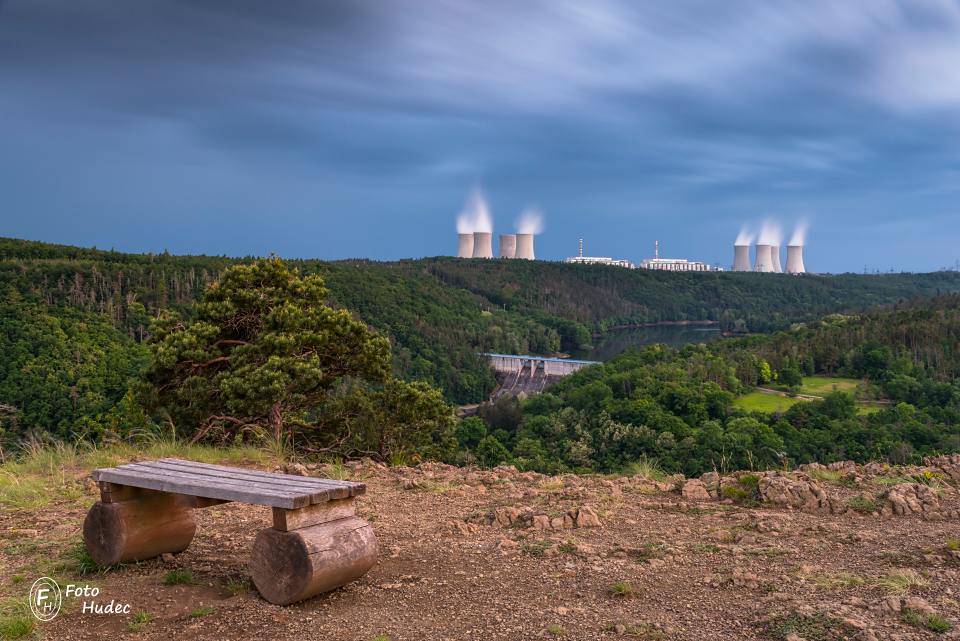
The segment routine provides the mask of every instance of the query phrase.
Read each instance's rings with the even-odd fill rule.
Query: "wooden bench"
[[[273,527],[261,530],[256,537],[249,566],[253,581],[262,596],[273,604],[287,605],[343,585],[364,575],[377,561],[378,545],[371,525],[355,514],[354,498],[367,490],[363,483],[269,473],[175,459],[165,459],[94,470],[91,476],[99,484],[101,498],[87,513],[83,528],[85,544],[93,560],[104,565],[143,560],[167,553],[181,552],[189,546],[197,527],[190,510],[233,501],[268,506],[273,509]]]

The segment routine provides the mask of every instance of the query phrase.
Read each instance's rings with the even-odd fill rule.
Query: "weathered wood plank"
[[[257,480],[214,477],[201,473],[186,471],[166,469],[138,464],[128,464],[114,469],[148,475],[157,475],[165,477],[179,478],[190,481],[196,485],[222,486],[227,487],[238,487],[246,489],[254,488],[260,491],[299,496],[319,500],[329,500],[330,489],[324,488],[312,488],[285,486]]]
[[[365,492],[365,485],[356,483],[349,485],[345,485],[322,479],[292,475],[263,473],[232,468],[207,466],[202,464],[190,465],[176,459],[166,459],[150,462],[149,466],[162,469],[179,470],[194,473],[202,473],[211,477],[235,480],[259,482],[286,487],[292,487],[316,493],[318,489],[328,491],[330,499],[338,499]]]
[[[279,531],[290,531],[353,516],[357,514],[354,499],[350,497],[309,506],[304,508],[289,510],[281,508],[273,508],[273,528]]]
[[[350,488],[352,496],[363,494],[367,486],[361,482],[335,480],[331,479],[272,473],[218,465],[201,463],[172,458],[158,460],[157,462],[162,463],[173,464],[212,471],[216,470],[227,474],[248,477],[252,477],[299,483],[306,483],[329,486]]]
[[[101,481],[99,485],[101,494],[101,503],[107,504],[147,499],[155,495],[164,495],[169,494],[160,491],[126,485],[122,485]],[[198,508],[204,508],[225,503],[230,501],[180,494],[170,494],[175,500],[178,506],[191,509]]]
[[[290,509],[304,507],[312,503],[311,496],[307,494],[280,491],[259,487],[254,484],[241,484],[211,483],[208,478],[185,475],[164,474],[160,471],[150,469],[144,470],[115,468],[95,470],[93,474],[95,480],[173,493],[230,501],[237,501]]]

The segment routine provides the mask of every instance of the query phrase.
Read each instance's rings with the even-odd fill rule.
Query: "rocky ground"
[[[369,492],[359,500],[359,513],[373,524],[380,543],[380,562],[361,581],[289,608],[269,605],[245,582],[246,562],[255,532],[270,525],[269,509],[232,503],[198,511],[198,534],[186,552],[73,580],[101,588],[99,600],[129,602],[143,621],[128,615],[84,615],[75,599],[58,618],[37,628],[48,639],[142,638],[384,640],[524,639],[829,640],[960,639],[960,456],[930,460],[925,467],[899,468],[845,464],[806,467],[792,473],[772,472],[680,478],[546,476],[505,467],[486,471],[426,463],[416,467],[387,468],[369,461],[346,467],[290,465],[288,472],[366,481]],[[33,579],[25,543],[76,539],[85,512],[74,504],[42,513],[7,512],[0,516],[0,571],[6,591],[27,591]],[[189,570],[194,583],[167,585],[171,570]]]

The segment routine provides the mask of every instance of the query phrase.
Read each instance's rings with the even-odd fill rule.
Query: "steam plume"
[[[747,228],[746,226],[741,228],[735,241],[735,245],[740,246],[748,246],[752,243],[754,236]]]
[[[477,232],[492,233],[493,227],[492,219],[486,199],[483,191],[478,188],[472,191],[463,209],[459,215],[457,221],[457,227],[458,233],[468,233]]]
[[[795,228],[790,240],[789,245],[799,245],[801,246],[805,244],[805,239],[809,225],[806,220],[801,220]]]
[[[529,206],[522,212],[516,222],[516,229],[519,234],[538,234],[542,233],[544,227],[543,220],[543,213],[537,206]]]
[[[770,220],[767,220],[763,222],[757,243],[761,245],[770,245],[779,246],[782,241],[782,231],[780,225]]]

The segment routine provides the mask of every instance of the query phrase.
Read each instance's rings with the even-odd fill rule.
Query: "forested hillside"
[[[482,411],[483,423],[476,419],[461,429],[461,441],[480,461],[495,464],[509,459],[522,467],[552,470],[617,470],[645,457],[657,460],[669,470],[695,474],[714,469],[757,469],[814,461],[887,459],[898,463],[915,462],[923,456],[960,450],[960,295],[946,295],[935,300],[853,316],[836,316],[787,332],[674,349],[660,344],[625,354],[605,364],[583,370],[523,403],[510,398]],[[886,401],[879,411],[861,411],[851,393],[829,393],[823,400],[797,403],[783,412],[762,413],[736,408],[734,398],[759,384],[791,388],[803,377],[815,374],[840,375],[862,380],[860,395]]]
[[[673,320],[716,320],[729,330],[755,331],[786,328],[793,322],[810,320],[832,312],[857,312],[870,306],[960,290],[960,273],[788,277],[764,274],[681,274],[535,261],[488,261],[435,258],[384,263],[369,261],[287,261],[307,274],[323,275],[332,304],[345,308],[391,340],[394,374],[408,380],[423,380],[441,389],[449,401],[463,403],[484,400],[496,382],[477,351],[547,353],[587,346],[595,332],[617,325]],[[49,431],[74,434],[97,429],[113,419],[126,388],[121,382],[140,370],[144,352],[139,346],[149,333],[150,321],[166,308],[191,316],[196,299],[229,265],[250,260],[221,257],[130,254],[0,238],[0,315],[4,323],[4,358],[0,375],[0,404],[31,407],[17,419]],[[40,403],[37,398],[58,399]]]

